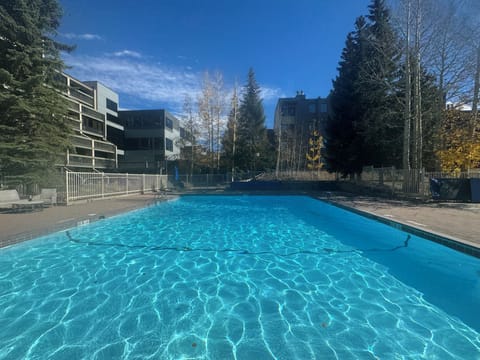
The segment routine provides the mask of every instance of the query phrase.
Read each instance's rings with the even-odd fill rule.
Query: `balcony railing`
[[[85,118],[84,116],[83,121],[83,125],[82,130],[85,132],[87,132],[97,136],[104,137],[105,131],[103,127],[96,127],[88,126],[88,121],[86,124]],[[96,124],[94,123],[93,123],[94,125]]]
[[[68,160],[67,166],[78,167],[84,167],[93,168],[93,158],[89,156],[78,155],[74,154],[70,154]]]
[[[91,149],[92,147],[92,139],[91,139],[84,137],[77,136],[73,136],[72,142],[74,146],[79,147]]]
[[[70,88],[70,96],[80,101],[91,106],[92,107],[94,107],[94,100],[92,96],[85,94],[85,93],[74,88]]]
[[[116,168],[116,163],[115,159],[97,158],[95,158],[94,161],[94,167],[98,169],[112,169]]]
[[[102,114],[85,106],[82,105],[82,113],[83,113],[97,120],[104,122],[105,120],[105,116]]]
[[[75,112],[79,112],[80,110],[80,105],[77,103],[67,98],[68,106],[69,109],[75,111]]]
[[[115,154],[116,152],[116,146],[110,143],[109,143],[96,140],[94,142],[95,151],[96,150],[112,153]]]
[[[80,121],[75,120],[70,118],[67,118],[67,124],[75,130],[80,131]]]

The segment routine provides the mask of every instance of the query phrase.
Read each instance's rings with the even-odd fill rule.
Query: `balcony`
[[[71,118],[67,118],[66,121],[66,122],[70,127],[76,131],[80,131],[80,122]]]
[[[82,114],[82,124],[83,124],[82,128],[83,132],[89,133],[95,136],[102,137],[102,139],[105,135],[105,125],[104,121],[100,121],[84,114]]]
[[[68,109],[73,111],[77,113],[80,111],[80,104],[67,98],[68,108]]]
[[[95,140],[94,142],[94,146],[95,150],[116,154],[116,147],[114,144],[106,142]]]
[[[116,161],[115,159],[99,158],[95,158],[94,161],[94,167],[98,169],[112,169],[116,168]]]
[[[82,167],[93,168],[93,158],[89,156],[86,156],[74,154],[70,154],[68,158],[68,161],[67,166],[76,167]]]
[[[75,88],[70,88],[69,90],[69,94],[71,97],[76,99],[92,107],[94,107],[94,99],[92,95],[87,94],[79,89]]]
[[[92,139],[75,135],[72,138],[72,143],[75,147],[79,147],[83,148],[92,149]]]
[[[74,154],[69,154],[67,166],[72,167],[90,168],[105,169],[114,169],[117,167],[117,163],[115,159],[103,158],[97,157],[93,158],[89,156]]]
[[[82,105],[81,109],[83,114],[87,115],[92,118],[98,120],[102,122],[105,122],[105,116],[101,113]]]

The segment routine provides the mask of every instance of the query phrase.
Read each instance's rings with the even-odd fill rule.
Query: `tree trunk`
[[[411,76],[410,41],[410,24],[411,4],[408,0],[407,9],[407,23],[405,45],[405,98],[404,121],[403,148],[403,157],[402,162],[404,170],[410,170],[410,148],[411,120]]]
[[[276,167],[275,175],[276,179],[278,179],[280,167],[281,146],[281,137],[282,133],[281,130],[281,124],[279,124],[277,131],[278,131],[277,142],[278,140],[277,148]]]
[[[472,105],[472,114],[471,135],[473,141],[475,136],[475,131],[478,125],[478,106],[479,102],[480,82],[480,46],[478,46],[476,54],[476,64],[474,82],[474,89]]]
[[[414,59],[414,117],[414,169],[422,169],[422,163],[423,141],[422,139],[423,135],[422,126],[422,110],[421,87],[421,57],[420,40],[421,14],[421,4],[422,0],[417,0],[417,6],[415,18],[415,34]]]

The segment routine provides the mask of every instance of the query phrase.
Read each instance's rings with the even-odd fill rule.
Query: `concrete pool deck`
[[[403,200],[391,200],[380,198],[328,193],[315,196],[343,206],[351,208],[403,224],[407,226],[449,238],[461,243],[475,247],[480,249],[480,204],[464,203],[445,203],[423,202]],[[86,221],[92,221],[151,205],[158,201],[163,201],[171,198],[176,195],[160,196],[153,194],[145,194],[84,202],[68,206],[57,206],[46,208],[41,211],[14,213],[0,213],[0,247],[34,238],[52,232],[72,227]],[[214,194],[223,194],[216,190]]]
[[[334,195],[330,196],[320,195],[319,198],[330,202],[381,219],[386,223],[393,222],[401,224],[418,231],[419,235],[425,232],[434,235],[429,238],[435,241],[446,244],[442,239],[435,239],[435,237],[451,239],[455,242],[475,248],[475,256],[480,257],[480,203],[463,203],[402,200],[398,200],[363,196],[345,195]],[[447,245],[473,255],[472,251],[465,250],[465,248]]]

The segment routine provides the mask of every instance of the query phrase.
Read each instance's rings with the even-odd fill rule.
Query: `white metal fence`
[[[63,204],[81,200],[97,199],[131,194],[153,192],[174,187],[188,189],[210,187],[222,187],[228,185],[233,177],[229,173],[225,174],[175,175],[143,174],[86,172],[79,172],[65,171],[65,183],[57,187],[58,201]],[[398,170],[394,168],[365,168],[360,179],[354,180],[364,185],[376,189],[392,193],[399,193],[423,196],[430,196],[429,179],[434,178],[480,178],[480,169],[473,170],[465,173],[450,174],[427,172],[416,170]],[[318,172],[298,172],[281,173],[278,177],[273,173],[262,173],[256,180],[271,180],[271,179],[312,181],[333,180],[339,180],[336,174],[330,174],[323,171]],[[21,194],[26,195],[23,184],[18,184],[18,179],[3,176],[2,184],[7,188],[17,188]],[[28,194],[40,192],[38,186],[29,190]]]
[[[102,173],[82,172],[75,172],[67,171],[65,174],[65,202],[68,203],[74,201],[110,197],[130,194],[156,191],[162,189],[167,188],[167,175],[143,174]]]

